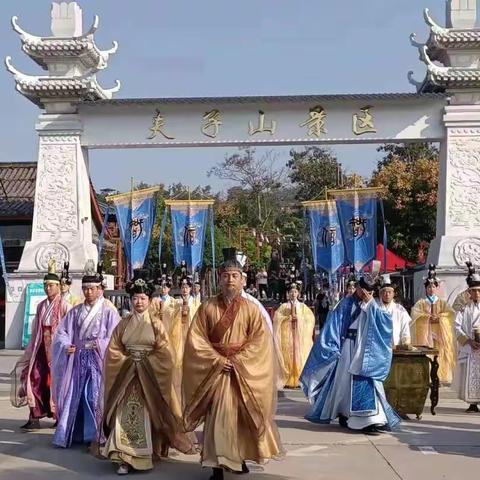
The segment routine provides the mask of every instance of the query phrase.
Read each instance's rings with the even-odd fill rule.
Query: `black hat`
[[[62,284],[71,285],[72,281],[72,279],[70,275],[69,274],[69,262],[64,262],[64,265],[61,274],[60,280]]]
[[[358,286],[363,289],[369,292],[373,292],[377,286],[376,279],[371,278],[371,277],[364,274],[360,279],[358,283]]]
[[[352,286],[356,287],[357,285],[357,281],[355,277],[353,276],[349,276],[347,279],[346,284],[346,288],[350,287],[348,286]],[[328,284],[328,281],[327,282]]]
[[[186,276],[182,278],[180,282],[180,287],[187,285],[191,288],[192,286],[192,277],[190,276]]]
[[[438,286],[439,284],[438,277],[437,279],[436,272],[436,265],[432,264],[429,265],[429,266],[427,279],[425,279],[424,286],[426,287],[430,285]]]
[[[155,290],[154,282],[149,279],[149,274],[148,270],[142,269],[134,270],[134,275],[131,281],[126,284],[125,289],[127,293],[131,296],[138,294],[144,294],[151,298]]]
[[[52,258],[51,258],[48,263],[48,272],[44,277],[44,284],[51,283],[60,283],[60,278],[56,272],[56,260]]]
[[[237,259],[237,250],[234,248],[223,248],[222,251],[224,257],[224,261],[219,268],[222,270],[237,270],[241,272],[244,271],[240,263]]]
[[[480,288],[480,274],[476,273],[476,272],[475,268],[471,262],[466,262],[466,263],[468,270],[468,275],[466,281],[469,288],[470,289],[476,289]]]
[[[90,259],[87,262],[85,266],[84,275],[82,278],[82,286],[89,285],[97,286],[101,286],[103,281],[102,266],[101,261],[98,265],[96,270],[95,267],[94,261]]]

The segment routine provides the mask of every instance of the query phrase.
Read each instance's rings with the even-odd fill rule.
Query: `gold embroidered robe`
[[[168,336],[161,321],[147,313],[141,314],[133,313],[121,321],[114,331],[105,357],[105,387],[103,428],[107,443],[101,450],[102,455],[117,463],[126,463],[138,470],[145,470],[153,468],[153,459],[168,455],[168,447],[172,446],[186,453],[190,453],[194,447],[182,432],[181,412],[179,403],[173,390],[172,377],[173,357],[169,344]]]
[[[445,300],[438,299],[433,305],[425,298],[419,300],[412,309],[411,314],[412,321],[411,325],[412,341],[414,345],[428,346],[439,350],[438,363],[439,361],[439,369],[438,373],[440,381],[446,383],[451,383],[456,361],[456,350],[455,346],[456,342],[454,335],[454,327],[455,313]],[[433,314],[439,317],[438,322],[431,322],[430,317]]]
[[[220,295],[202,303],[193,321],[187,337],[183,367],[183,387],[185,398],[184,420],[187,431],[193,431],[199,424],[204,423],[204,437],[201,457],[202,465],[210,467],[224,466],[236,471],[241,471],[242,461],[247,460],[262,463],[280,454],[282,449],[277,428],[273,419],[276,408],[276,378],[273,339],[256,305],[240,296],[227,306]],[[234,368],[229,372],[223,371],[228,357]]]
[[[290,302],[284,303],[276,310],[273,321],[274,335],[279,345],[284,367],[286,371],[285,387],[295,388],[299,386],[299,379],[308,356],[313,345],[313,336],[315,325],[315,318],[313,313],[309,307],[303,303],[297,301],[295,305],[296,313],[296,321],[292,321],[292,308]]]

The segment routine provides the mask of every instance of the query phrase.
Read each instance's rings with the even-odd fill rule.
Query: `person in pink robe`
[[[21,428],[25,430],[34,430],[40,428],[40,418],[55,418],[55,406],[52,399],[51,384],[52,339],[62,318],[66,315],[70,307],[62,297],[60,289],[60,278],[55,271],[55,260],[49,263],[49,270],[44,279],[44,287],[47,298],[38,304],[36,314],[33,321],[30,340],[23,355],[15,367],[15,379],[19,378],[18,387],[15,391],[12,400],[12,404],[18,407],[28,405],[30,410],[29,419]]]

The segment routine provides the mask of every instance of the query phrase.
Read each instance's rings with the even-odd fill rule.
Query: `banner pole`
[[[98,244],[98,256],[99,262],[101,261],[101,257],[103,252],[103,247],[106,230],[110,209],[110,205],[107,205],[107,206],[103,222]]]
[[[159,265],[162,265],[161,258],[162,249],[163,237],[166,226],[166,223],[168,211],[168,207],[169,206],[165,205],[161,225],[159,238],[158,257]]]
[[[130,223],[129,221],[130,230],[129,235],[130,233],[130,261],[128,267],[129,277],[129,281],[133,276],[133,267],[132,263],[133,257],[133,230],[132,226],[133,218],[133,202],[134,182],[134,178],[132,175],[131,180],[131,184],[130,207]]]
[[[382,215],[383,229],[383,262],[384,264],[383,273],[387,273],[387,244],[388,240],[387,235],[387,231],[385,218],[383,201],[382,198],[379,198],[381,214]]]
[[[210,223],[211,237],[212,259],[212,265],[213,285],[213,289],[215,293],[216,291],[216,269],[215,262],[216,264],[215,251],[214,226],[214,215],[213,206],[210,206]]]

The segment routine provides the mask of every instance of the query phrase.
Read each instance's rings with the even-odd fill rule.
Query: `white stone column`
[[[52,115],[42,114],[36,127],[39,135],[38,157],[34,211],[31,240],[26,243],[18,271],[11,275],[12,294],[8,295],[6,313],[6,348],[16,348],[20,346],[23,323],[22,318],[24,310],[24,289],[28,283],[42,281],[50,258],[55,258],[59,272],[65,261],[70,262],[70,272],[78,279],[88,259],[93,259],[96,263],[98,256],[96,247],[92,241],[92,225],[89,175],[81,143],[82,125],[77,114]]]
[[[441,145],[439,190],[437,212],[437,235],[430,247],[427,262],[439,265],[439,275],[445,282],[445,289],[452,302],[458,293],[465,289],[466,266],[464,262],[469,261],[480,266],[480,105],[452,105],[445,108],[444,122],[446,131],[445,138]]]

